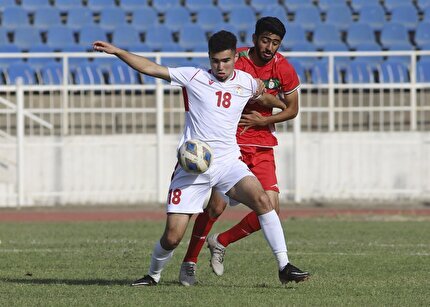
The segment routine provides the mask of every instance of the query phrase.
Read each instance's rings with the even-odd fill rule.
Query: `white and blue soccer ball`
[[[195,174],[200,174],[205,172],[209,168],[212,161],[213,155],[211,147],[206,143],[202,141],[195,139],[190,139],[182,144],[178,151],[177,155],[178,161],[182,168],[187,172]]]

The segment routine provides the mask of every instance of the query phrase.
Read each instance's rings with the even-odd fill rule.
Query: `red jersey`
[[[255,78],[261,79],[264,83],[266,87],[267,93],[277,96],[279,94],[288,94],[296,90],[300,84],[297,74],[294,68],[278,51],[270,62],[263,66],[256,66],[249,57],[249,52],[251,48],[248,47],[238,48],[239,58],[234,67],[250,74]],[[244,128],[239,126],[236,134],[238,145],[248,145],[268,147],[276,146],[278,143],[274,134],[275,128],[273,124],[268,126],[260,127],[259,126],[251,127],[241,135]],[[273,109],[264,107],[256,103],[250,104],[248,103],[245,108],[249,110],[254,110],[260,113],[264,116],[271,116]]]

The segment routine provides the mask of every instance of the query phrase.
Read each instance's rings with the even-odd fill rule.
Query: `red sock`
[[[205,211],[199,214],[196,219],[194,225],[189,245],[185,256],[182,262],[192,262],[197,263],[199,254],[204,244],[207,235],[210,231],[214,222],[218,219],[216,218],[210,218],[209,214]]]
[[[251,234],[252,233],[261,229],[259,221],[256,213],[253,211],[246,216],[237,224],[228,230],[218,235],[217,239],[219,243],[226,247],[231,243],[235,242]]]

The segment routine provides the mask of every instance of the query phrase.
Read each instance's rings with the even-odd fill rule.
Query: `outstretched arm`
[[[292,119],[296,117],[298,113],[299,109],[298,100],[298,92],[297,90],[283,97],[284,107],[282,111],[278,113],[267,117],[263,116],[257,111],[251,111],[251,113],[246,113],[242,115],[239,125],[247,127],[254,126],[264,126]]]
[[[127,51],[117,47],[107,42],[101,41],[95,41],[93,44],[93,49],[96,51],[108,53],[116,56],[130,66],[141,73],[154,77],[163,79],[169,82],[171,81],[169,73],[167,67],[159,65],[155,63],[144,57],[136,55]]]

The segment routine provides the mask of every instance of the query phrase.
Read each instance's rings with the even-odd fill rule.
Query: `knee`
[[[225,209],[227,204],[226,203],[224,200],[219,200],[217,201],[212,201],[210,202],[205,210],[208,213],[209,217],[214,219],[219,217],[223,212]]]
[[[160,242],[161,246],[165,249],[168,250],[172,250],[176,248],[179,244],[180,243],[182,238],[178,236],[175,234],[164,234],[161,239]]]
[[[274,209],[270,200],[266,193],[263,190],[263,192],[258,194],[255,201],[260,209],[266,212],[268,212]]]

